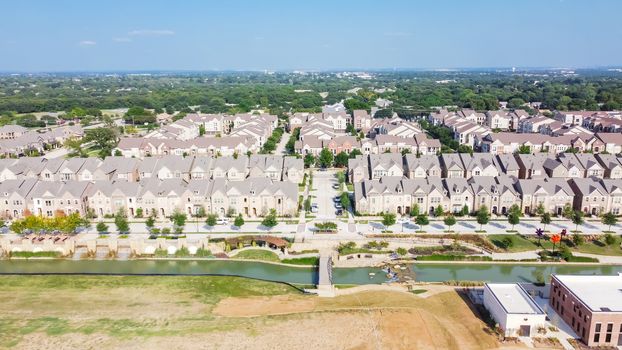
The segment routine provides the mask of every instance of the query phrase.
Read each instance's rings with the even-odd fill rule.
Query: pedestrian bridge
[[[332,258],[331,254],[327,253],[320,253],[318,272],[317,295],[324,297],[335,297],[335,289],[333,284],[332,275],[332,271],[333,265]]]

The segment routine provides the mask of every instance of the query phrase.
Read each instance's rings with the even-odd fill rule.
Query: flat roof
[[[484,285],[491,291],[493,295],[505,310],[509,314],[544,314],[543,310],[539,307],[521,286],[517,283],[505,284],[498,283],[488,284],[488,283]]]
[[[622,312],[622,274],[617,275],[552,275],[569,290],[589,308],[594,312]]]

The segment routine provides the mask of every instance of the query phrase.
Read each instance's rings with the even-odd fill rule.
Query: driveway
[[[314,191],[309,194],[315,197],[312,201],[312,203],[317,203],[318,207],[318,212],[315,216],[319,219],[335,219],[336,217],[335,213],[336,209],[334,206],[333,198],[339,194],[339,192],[331,187],[338,182],[333,171],[314,171],[313,184],[313,189]]]

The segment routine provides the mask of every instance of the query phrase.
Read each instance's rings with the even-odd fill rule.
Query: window
[[[594,340],[592,340],[596,343],[598,343],[600,340],[600,335],[599,333],[595,333],[594,336]]]

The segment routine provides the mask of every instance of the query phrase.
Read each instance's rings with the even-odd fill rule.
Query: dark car
[[[336,215],[339,216],[343,215],[343,209],[337,209],[335,212]]]

